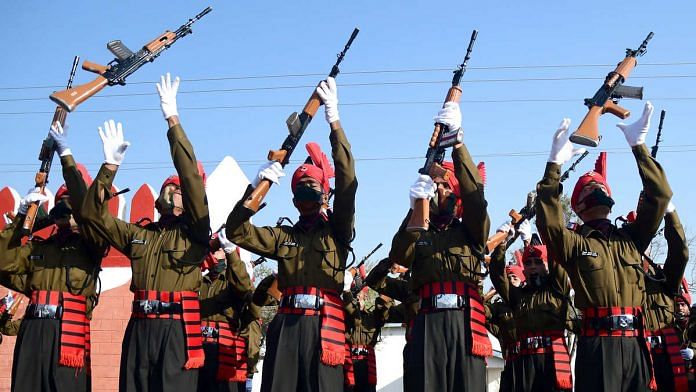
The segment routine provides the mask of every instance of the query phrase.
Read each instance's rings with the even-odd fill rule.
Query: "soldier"
[[[636,159],[645,197],[639,207],[636,221],[621,228],[615,227],[607,218],[614,203],[601,167],[580,177],[571,196],[571,206],[584,223],[577,231],[566,230],[560,198],[560,167],[572,157],[573,151],[568,132],[570,120],[564,119],[554,136],[550,155],[543,178],[537,185],[537,228],[549,250],[549,256],[564,267],[570,277],[575,293],[575,304],[583,312],[583,323],[575,366],[576,391],[640,391],[656,386],[651,380],[649,357],[642,326],[642,307],[645,302],[645,282],[640,262],[642,252],[646,249],[656,232],[672,194],[662,168],[650,155],[644,143],[649,127],[652,105],[648,102],[640,119],[631,125],[619,124]]]
[[[531,226],[526,219],[518,229],[521,233],[520,237],[526,244],[522,258],[526,285],[520,287],[510,286],[504,266],[505,258],[505,244],[499,245],[493,253],[490,264],[491,280],[501,297],[513,310],[516,335],[519,340],[519,355],[513,365],[514,390],[520,392],[571,390],[573,385],[571,376],[570,359],[564,333],[567,319],[570,288],[567,275],[557,262],[549,264],[546,247],[536,242],[531,242]],[[506,232],[511,229],[509,225],[504,225],[498,231]]]
[[[198,391],[221,391],[237,392],[240,386],[245,386],[247,377],[247,341],[240,333],[249,327],[245,322],[257,320],[242,319],[242,313],[248,309],[248,303],[251,299],[253,287],[244,263],[240,258],[235,246],[224,237],[222,230],[212,242],[211,249],[217,248],[214,253],[210,253],[205,267],[209,273],[204,276],[200,292],[201,331],[203,338],[203,349],[205,353],[205,364],[200,371],[198,382]]]
[[[35,236],[23,245],[21,228],[30,203],[46,201],[46,196],[40,193],[38,188],[31,191],[20,203],[17,219],[0,236],[0,270],[14,276],[26,278],[23,289],[15,286],[29,296],[30,301],[18,332],[13,362],[12,377],[12,390],[30,391],[84,391],[92,389],[89,368],[89,320],[98,300],[96,284],[102,258],[106,250],[106,244],[85,224],[84,213],[80,208],[85,196],[87,185],[73,158],[65,133],[59,123],[55,123],[49,134],[60,157],[65,183],[55,194],[55,206],[50,212],[51,219],[56,223],[57,231],[44,241]]]
[[[3,339],[3,335],[8,336],[17,336],[21,323],[21,319],[16,320],[12,320],[15,311],[21,303],[21,300],[17,301],[11,291],[8,294],[0,300],[0,344],[2,344]],[[3,286],[7,286],[4,274],[0,274],[0,281]]]
[[[343,295],[346,312],[346,359],[344,363],[345,379],[345,391],[362,392],[376,391],[377,379],[377,372],[375,346],[378,341],[382,327],[389,317],[389,310],[393,302],[389,297],[379,296],[375,299],[374,308],[369,311],[365,309],[364,297],[367,291],[351,288],[351,279],[347,279],[347,283]],[[346,276],[352,275],[346,272]]]
[[[278,260],[278,288],[283,292],[278,312],[267,330],[267,348],[263,370],[262,391],[334,391],[342,389],[345,335],[342,302],[339,296],[343,286],[345,266],[353,236],[355,195],[357,188],[353,159],[349,144],[339,121],[337,91],[334,78],[327,78],[316,90],[325,107],[326,119],[331,128],[330,139],[335,169],[335,196],[332,211],[323,212],[323,206],[327,203],[330,189],[329,179],[334,173],[325,155],[319,151],[316,144],[308,145],[311,161],[300,166],[292,176],[293,203],[300,213],[299,222],[293,226],[257,227],[249,222],[250,215],[240,200],[229,216],[226,224],[227,238],[239,246],[262,256]],[[266,179],[276,183],[283,174],[281,163],[270,162],[259,170],[257,180]]]
[[[447,178],[423,176],[411,187],[412,207],[417,199],[430,199],[430,228],[423,232],[405,230],[412,211],[411,209],[393,240],[390,255],[391,260],[410,269],[412,273],[412,289],[418,292],[421,299],[419,313],[415,320],[412,332],[413,337],[408,351],[407,370],[409,381],[405,387],[406,391],[484,391],[486,377],[485,358],[493,353],[485,326],[485,312],[479,286],[483,276],[481,266],[490,223],[480,175],[465,146],[458,143],[452,151],[453,162],[445,162],[443,166],[448,172]],[[458,104],[449,101],[434,120],[452,129],[461,129],[461,115]]]
[[[682,355],[687,355],[688,351],[680,353],[684,339],[682,332],[685,326],[680,326],[678,318],[679,313],[679,303],[684,301],[678,294],[688,259],[688,248],[683,228],[672,203],[670,201],[665,216],[665,222],[664,235],[667,242],[668,252],[666,260],[662,269],[656,269],[648,256],[644,256],[643,267],[648,275],[645,284],[646,303],[644,312],[645,320],[646,338],[649,344],[653,363],[653,370],[659,391],[688,391],[688,383],[685,364]]]
[[[134,292],[133,312],[127,326],[122,347],[120,374],[120,389],[129,391],[142,390],[196,390],[198,370],[204,363],[200,323],[198,291],[201,285],[200,265],[209,251],[210,223],[203,177],[199,171],[193,148],[180,124],[176,104],[176,94],[179,84],[179,78],[172,82],[168,73],[157,86],[161,101],[161,107],[169,128],[167,133],[173,162],[179,176],[168,177],[163,184],[156,203],[161,219],[143,227],[114,218],[107,211],[107,196],[128,143],[124,142],[120,123],[109,122],[99,131],[104,145],[105,161],[88,192],[84,207],[85,219],[112,245],[131,260],[133,278],[130,289]]]

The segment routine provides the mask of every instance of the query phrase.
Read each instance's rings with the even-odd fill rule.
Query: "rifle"
[[[354,267],[349,268],[346,272],[351,274],[354,279],[354,287],[350,289],[354,295],[357,295],[367,284],[362,278],[359,272],[360,267],[380,248],[384,245],[380,242],[372,251],[362,258],[360,262]]]
[[[45,195],[45,188],[48,183],[48,178],[52,164],[55,150],[54,142],[50,135],[50,130],[48,135],[43,141],[38,159],[42,162],[39,169],[35,176],[35,187],[39,188],[41,193]],[[40,206],[40,202],[34,202],[29,205],[22,227],[22,233],[25,235],[31,235]],[[64,127],[67,115],[67,111],[58,105],[55,110],[51,126],[57,122]],[[73,62],[67,86],[68,89],[71,88],[79,61],[79,56],[75,56]]]
[[[527,201],[524,207],[518,212],[514,209],[510,210],[509,215],[511,219],[511,223],[515,228],[515,234],[511,239],[507,241],[507,247],[512,245],[519,235],[517,231],[523,220],[530,220],[535,216],[536,212],[535,208],[536,194],[534,191],[527,194]],[[489,238],[486,244],[487,252],[490,253],[507,238],[508,234],[507,232],[498,232]],[[580,155],[566,171],[561,175],[560,180],[561,183],[567,179],[572,171],[576,171],[576,166],[590,153],[586,151],[581,155]]]
[[[83,62],[82,69],[98,74],[97,78],[91,82],[51,94],[49,98],[70,113],[80,104],[103,89],[106,85],[126,85],[126,78],[148,62],[152,62],[164,51],[179,39],[191,33],[191,25],[211,11],[212,7],[208,7],[173,32],[168,30],[144,46],[138,51],[134,53],[119,40],[114,40],[107,43],[107,49],[117,57],[105,66],[87,61]]]
[[[300,140],[322,103],[315,89],[300,114],[293,112],[286,121],[289,134],[285,139],[279,150],[271,150],[268,154],[267,159],[271,161],[277,161],[284,167],[289,163],[289,159]],[[243,207],[252,214],[256,212],[265,206],[263,200],[270,189],[272,182],[266,179],[262,179],[255,188],[251,185],[248,186],[243,198]],[[359,29],[355,28],[352,33],[342,52],[337,55],[337,61],[333,66],[328,76],[335,78],[340,72],[339,66],[343,60],[353,41],[359,33]]]
[[[666,114],[666,110],[662,110],[661,112],[659,125],[655,143],[651,150],[651,157],[656,158],[659,147],[660,142],[662,141],[661,137],[664,119]]]
[[[597,147],[601,139],[598,128],[599,117],[603,114],[608,112],[622,119],[630,117],[630,111],[617,105],[619,99],[624,98],[642,99],[642,87],[636,87],[624,86],[623,84],[637,64],[636,57],[644,55],[647,50],[647,45],[655,33],[651,32],[636,50],[627,48],[625,57],[612,72],[607,75],[603,84],[591,99],[585,99],[584,104],[590,109],[578,128],[570,137],[570,142],[593,147]]]
[[[424,166],[417,171],[421,174],[447,179],[448,173],[441,165],[444,160],[446,148],[451,147],[462,142],[462,134],[460,129],[451,129],[440,123],[436,123],[431,137],[426,155],[426,160]],[[449,89],[443,105],[449,102],[459,102],[461,98],[462,90],[460,86],[462,76],[465,72],[478,32],[477,30],[473,30],[464,60],[454,71],[451,87]],[[415,203],[411,216],[407,225],[406,230],[413,231],[424,231],[428,229],[429,223],[429,201],[426,199],[417,199]]]

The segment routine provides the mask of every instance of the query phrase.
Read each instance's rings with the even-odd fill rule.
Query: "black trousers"
[[[510,360],[505,360],[505,364],[502,372],[501,373],[501,378],[499,392],[514,392],[514,378],[513,371],[514,361]]]
[[[562,391],[556,387],[555,369],[553,359],[553,354],[549,353],[548,354],[528,355],[521,355],[514,361],[513,366],[514,391],[519,392],[549,392]]]
[[[49,392],[72,391],[91,391],[91,380],[86,368],[78,369],[58,365],[60,353],[60,321],[47,319],[23,319],[18,334],[14,352],[12,371],[12,378],[11,387],[12,391],[44,391]]]
[[[468,316],[464,310],[446,310],[432,313],[420,313],[415,320],[412,332],[413,337],[407,353],[406,373],[408,374],[408,384],[404,384],[404,391],[473,392],[482,392],[486,390],[486,363],[483,357],[474,356],[470,354],[470,330]]]
[[[201,392],[209,391],[226,392],[238,392],[239,388],[238,384],[245,385],[245,383],[231,382],[217,382],[218,360],[218,343],[204,343],[203,347],[205,355],[205,360],[204,367],[199,370],[198,381],[198,391]]]
[[[368,363],[367,359],[363,359],[357,360],[353,359],[353,365],[355,382],[355,386],[345,386],[344,389],[345,392],[376,392],[376,385],[370,385],[368,381]]]
[[[343,366],[329,366],[321,363],[320,316],[309,316],[286,314],[277,314],[269,325],[267,333],[266,352],[263,367],[261,392],[335,392],[343,389]]]
[[[131,318],[127,326],[122,347],[119,386],[120,391],[162,392],[167,391],[196,391],[199,373],[198,369],[191,369],[187,370],[183,367],[186,361],[186,345],[183,321],[170,319],[137,319]]]
[[[647,347],[642,339],[637,337],[580,337],[578,341],[578,348],[575,366],[575,392],[597,392],[602,391],[621,392],[648,391],[650,376],[650,368],[647,356]]]

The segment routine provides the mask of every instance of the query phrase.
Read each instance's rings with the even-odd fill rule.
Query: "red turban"
[[[297,168],[292,177],[291,184],[292,191],[294,192],[299,180],[304,177],[309,177],[317,181],[321,186],[324,193],[329,192],[330,186],[329,180],[335,176],[334,170],[325,154],[321,151],[320,146],[316,143],[312,142],[305,145],[309,155],[310,162],[306,162]]]
[[[579,178],[574,188],[571,198],[571,207],[575,212],[579,201],[579,197],[580,193],[585,186],[592,182],[602,184],[607,190],[609,196],[611,197],[611,191],[606,179],[607,178],[606,165],[606,152],[601,152],[595,163],[595,170],[588,172]]]
[[[523,282],[526,280],[525,276],[523,272],[523,268],[517,265],[511,265],[506,267],[506,275],[513,274]]]
[[[169,185],[176,185],[177,187],[181,187],[179,175],[174,174],[165,179],[163,183],[160,188],[160,191]],[[197,160],[197,166],[198,172],[202,177],[204,186],[206,185],[207,177],[203,166],[201,162]]]
[[[548,262],[547,255],[547,250],[545,245],[529,245],[524,249],[524,253],[522,258],[523,262],[527,261],[530,258],[538,258],[542,260],[546,263]]]
[[[684,299],[687,301],[687,305],[691,306],[691,298],[688,285],[688,281],[684,278],[683,278],[681,283],[681,287],[680,292],[681,295],[676,297],[676,301],[683,301]]]

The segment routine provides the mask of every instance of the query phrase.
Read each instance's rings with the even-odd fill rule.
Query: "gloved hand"
[[[43,203],[49,200],[47,196],[41,193],[40,192],[40,187],[36,187],[29,190],[26,196],[20,200],[18,210],[18,215],[26,215],[27,211],[28,211],[29,205],[36,202]]]
[[[670,213],[675,211],[676,209],[675,205],[670,201],[665,212],[665,214]]]
[[[285,176],[285,174],[282,166],[279,162],[275,161],[268,161],[259,168],[257,175],[254,179],[252,183],[254,187],[258,186],[259,182],[264,179],[266,179],[278,185],[280,178]]]
[[[517,227],[517,232],[518,232],[522,241],[527,241],[531,239],[532,235],[532,229],[531,224],[528,219],[524,219],[520,224],[518,228]]]
[[[178,116],[176,96],[180,82],[179,76],[172,82],[171,80],[170,73],[166,73],[166,77],[161,75],[161,82],[156,84],[157,90],[160,96],[160,101],[161,107],[165,120],[173,116]]]
[[[64,130],[60,122],[56,121],[51,127],[49,133],[49,137],[53,140],[56,150],[61,157],[69,155],[72,155],[70,148],[68,147],[67,136],[67,129]]]
[[[632,147],[645,143],[645,139],[649,129],[651,116],[654,108],[651,102],[647,101],[645,104],[643,112],[640,118],[635,122],[629,125],[622,123],[617,124],[617,127],[622,130],[629,145]]]
[[[447,102],[434,118],[434,122],[446,125],[450,129],[455,130],[461,128],[462,117],[460,109],[459,104],[455,102]]]
[[[350,271],[346,270],[344,274],[344,281],[343,292],[350,291],[354,279],[352,273],[351,275]]]
[[[684,348],[686,349],[681,349],[680,351],[682,358],[686,361],[691,361],[694,357],[694,353],[693,349],[689,348]]]
[[[550,162],[562,165],[572,158],[574,155],[583,154],[586,148],[573,149],[573,145],[569,140],[570,135],[569,135],[568,131],[570,123],[570,119],[564,118],[555,133],[553,139],[550,154],[548,160]]]
[[[98,127],[100,137],[102,141],[105,160],[106,164],[120,165],[124,158],[126,150],[130,145],[129,141],[124,141],[124,139],[121,122],[115,124],[114,120],[109,120],[104,123],[104,128]]]
[[[322,81],[316,90],[324,105],[325,109],[325,116],[327,123],[331,124],[331,123],[339,120],[338,106],[337,89],[336,83],[334,77],[328,77],[326,81]]]
[[[436,187],[431,177],[427,175],[419,175],[417,180],[410,188],[410,207],[414,209],[415,200],[420,199],[429,199],[435,196],[435,191]]]
[[[225,229],[218,231],[218,239],[222,248],[226,254],[230,254],[236,250],[237,246],[230,241],[226,238]]]
[[[514,234],[514,228],[511,222],[507,221],[506,222],[499,226],[496,230],[496,232],[500,232],[507,233],[506,242],[512,238]]]

